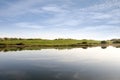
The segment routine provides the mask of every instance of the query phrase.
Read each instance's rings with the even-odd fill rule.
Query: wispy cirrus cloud
[[[80,0],[29,0],[23,1],[25,0],[19,0],[21,1],[9,2],[9,0],[5,7],[0,8],[0,18],[3,19],[1,23],[1,27],[4,23],[4,25],[14,26],[17,30],[17,28],[24,29],[22,30],[30,28],[32,33],[33,28],[38,33],[42,31],[44,35],[41,36],[45,36],[46,34],[46,38],[50,37],[50,32],[51,34],[51,36],[55,38],[55,36],[58,37],[69,37],[71,36],[72,38],[88,38],[86,37],[95,38],[104,36],[104,38],[110,34],[113,36],[116,36],[120,37],[118,34],[120,34],[118,31],[119,31],[120,27],[119,28],[120,22],[120,1],[118,0],[101,0],[91,1],[91,3],[88,2],[90,1]],[[87,37],[83,36],[86,35]],[[30,31],[26,31],[29,32],[31,32]],[[95,35],[94,36],[94,37],[91,36]]]
[[[105,11],[103,10],[110,11],[108,10],[112,8],[113,9],[117,8],[115,9],[120,8],[120,1],[118,0],[103,0],[102,3],[95,4],[86,8],[82,8],[79,10],[84,11]]]
[[[66,11],[60,8],[61,7],[53,6],[46,6],[42,7],[43,12],[44,11],[53,12],[59,12],[57,13],[61,12],[59,13]]]
[[[42,26],[32,23],[24,22],[20,22],[22,23],[16,23],[13,25],[21,28],[26,28],[37,29],[41,29],[45,27],[43,26]]]
[[[26,14],[28,12],[32,9],[35,9],[32,7],[38,3],[42,2],[42,0],[34,0],[36,1],[31,0],[27,0],[23,1],[25,0],[19,0],[21,1],[13,2],[7,2],[6,1],[7,5],[4,9],[4,6],[3,9],[0,10],[1,14],[0,12],[0,16],[10,17],[14,17],[14,16]]]

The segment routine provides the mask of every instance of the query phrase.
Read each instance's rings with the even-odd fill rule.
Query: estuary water
[[[97,47],[84,49],[80,48],[66,49],[58,50],[60,49],[51,49],[33,50],[13,51],[4,52],[2,50],[0,53],[0,80],[120,80],[120,48],[110,47],[112,46],[105,48]]]

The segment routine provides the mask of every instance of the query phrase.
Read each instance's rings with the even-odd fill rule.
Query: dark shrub
[[[0,47],[6,47],[6,44],[4,43],[0,43]]]
[[[10,38],[5,37],[4,40],[8,40]]]
[[[101,41],[101,44],[107,44],[107,41]]]
[[[87,42],[82,42],[82,44],[87,44]]]
[[[24,43],[16,43],[16,45],[24,45]]]
[[[7,45],[4,43],[0,43],[0,45]]]
[[[120,43],[120,41],[118,40],[112,42],[116,44],[119,43]]]

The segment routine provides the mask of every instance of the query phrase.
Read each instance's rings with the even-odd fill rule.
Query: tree
[[[88,43],[84,41],[83,43],[82,41],[82,44],[86,44]]]
[[[101,44],[107,44],[107,41],[101,41]]]

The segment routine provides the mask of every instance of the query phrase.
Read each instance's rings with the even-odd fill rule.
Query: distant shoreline
[[[0,38],[0,52],[3,51],[5,52],[10,51],[14,51],[29,50],[34,50],[49,49],[68,49],[77,48],[81,48],[85,49],[93,47],[101,47],[103,49],[107,48],[108,46],[112,46],[118,48],[120,48],[120,39],[104,40],[105,41],[95,40],[90,40],[84,39],[80,40],[70,39],[56,39],[52,40],[44,39],[29,39],[13,38]]]
[[[96,46],[107,45],[111,45],[120,44],[120,39],[105,40],[104,41],[98,40],[90,40],[84,39],[80,40],[72,39],[56,39],[52,40],[44,39],[29,39],[15,38],[0,38],[0,47],[32,47],[36,46],[41,47],[69,47],[67,46],[72,47],[87,46]]]
[[[112,46],[116,48],[120,48],[120,44],[113,44],[107,45],[109,44],[105,45],[107,44],[103,44],[99,45],[93,45],[89,46],[91,45],[86,46],[88,45],[76,46],[37,46],[39,45],[35,46],[26,46],[18,45],[20,46],[16,45],[18,46],[14,45],[15,46],[11,45],[2,47],[0,47],[0,52],[4,52],[13,51],[17,51],[30,50],[36,50],[49,49],[56,49],[60,50],[69,49],[80,48],[85,49],[97,47],[101,47],[102,49],[106,49],[107,47]]]
[[[51,47],[55,47],[59,46],[57,47],[62,46],[91,46],[105,44],[106,45],[119,44],[120,43],[120,39],[105,40],[104,41],[96,40],[90,40],[84,39],[80,40],[72,39],[56,39],[52,40],[44,39],[29,39],[15,38],[0,38],[0,46],[42,46]]]

